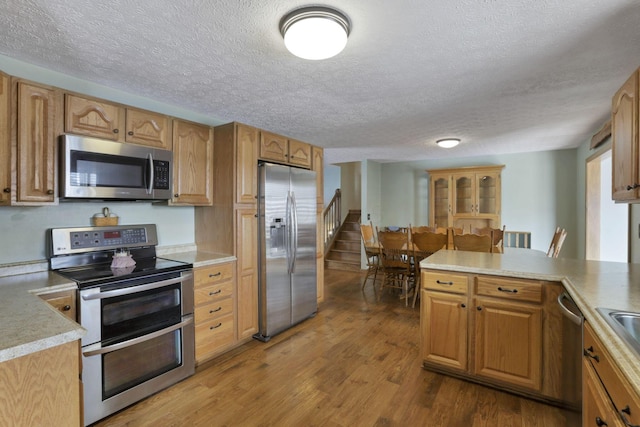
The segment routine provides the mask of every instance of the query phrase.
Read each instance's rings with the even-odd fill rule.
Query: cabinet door
[[[640,184],[638,177],[638,90],[638,74],[636,71],[615,94],[612,101],[612,167],[613,171],[612,198],[616,201],[626,201],[638,199],[638,190],[633,188],[635,184]]]
[[[476,175],[476,187],[475,191],[476,195],[476,206],[475,210],[476,214],[481,216],[490,215],[498,215],[500,212],[500,191],[501,187],[500,178],[500,173],[481,173]]]
[[[475,375],[498,380],[532,389],[537,391],[541,389],[542,331],[542,307],[535,305],[497,301],[486,298],[477,298],[475,314]]]
[[[467,335],[468,330],[467,321],[468,317],[467,296],[421,290],[421,307],[422,357],[425,362],[465,371],[467,370]]]
[[[0,206],[5,205],[9,205],[11,201],[11,159],[10,116],[11,112],[10,103],[10,77],[0,72]]]
[[[38,295],[45,301],[70,319],[76,321],[76,290],[71,290]]]
[[[452,222],[450,217],[452,212],[451,203],[451,187],[450,189],[451,178],[450,174],[439,175],[433,174],[430,179],[430,225],[440,227],[452,227]]]
[[[93,99],[79,97],[74,95],[65,94],[65,132],[76,134],[96,137],[118,141],[124,141],[124,136],[122,131],[125,123],[125,109],[117,105]]]
[[[257,224],[256,209],[241,209],[237,211],[237,241],[238,291],[237,295],[238,335],[239,340],[250,337],[258,331],[258,278],[257,241],[258,237]]]
[[[23,82],[18,82],[17,137],[17,194],[16,201],[41,204],[55,203],[55,184],[57,129],[56,123],[60,109],[59,103],[60,93],[54,89],[41,87]]]
[[[286,138],[282,136],[263,131],[262,130],[260,138],[260,158],[268,160],[272,160],[277,162],[284,163],[288,162],[288,142]]]
[[[476,198],[475,191],[475,174],[471,173],[467,174],[453,174],[453,215],[472,215],[475,211]]]
[[[174,166],[173,187],[174,197],[171,203],[186,205],[199,205],[203,206],[212,204],[212,172],[211,167],[213,160],[212,156],[213,144],[213,133],[210,127],[189,122],[174,120],[173,127],[173,158]]]
[[[237,163],[236,178],[237,176],[236,186],[236,202],[240,204],[257,203],[257,164],[258,142],[258,130],[254,128],[238,124],[236,129],[237,135],[236,145]]]
[[[158,113],[128,108],[126,111],[126,133],[125,138],[126,142],[170,150],[172,149],[172,144],[171,119],[167,116]]]
[[[602,385],[590,362],[585,359],[583,362],[583,406],[582,423],[583,427],[603,426],[614,427],[623,427],[624,425],[619,418],[612,403]]]
[[[316,186],[317,204],[319,209],[324,209],[324,196],[323,173],[323,148],[312,146],[312,170],[316,172]]]
[[[288,144],[288,160],[291,164],[309,168],[311,167],[312,160],[311,147],[309,144],[300,141],[289,139]]]

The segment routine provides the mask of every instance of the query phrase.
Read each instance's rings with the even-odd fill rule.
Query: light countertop
[[[6,266],[2,271],[7,274],[0,277],[0,362],[12,359],[79,339],[84,335],[85,331],[80,325],[70,320],[37,295],[51,292],[77,289],[76,283],[51,271],[32,271],[48,267],[45,262]],[[235,256],[191,250],[183,252],[160,252],[157,256],[190,263],[197,267],[235,261]]]
[[[548,258],[542,252],[525,249],[505,248],[505,254],[496,254],[447,250],[441,250],[420,262],[421,268],[512,277],[561,282],[612,356],[635,390],[640,396],[640,356],[631,349],[613,330],[595,309],[599,307],[636,312],[640,312],[640,264],[592,261],[558,258]]]

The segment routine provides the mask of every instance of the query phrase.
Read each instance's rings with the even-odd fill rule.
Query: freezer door
[[[293,214],[294,221],[292,250],[294,258],[292,263],[291,286],[291,322],[295,324],[301,321],[317,312],[316,237],[316,172],[297,168],[291,168],[291,196],[294,209]]]
[[[288,167],[264,163],[259,169],[260,178],[259,185],[259,207],[260,219],[259,224],[260,252],[259,301],[259,334],[267,338],[291,325],[291,291],[288,270],[288,248],[290,244],[289,236],[292,230],[287,211],[287,203],[290,186],[290,173]]]

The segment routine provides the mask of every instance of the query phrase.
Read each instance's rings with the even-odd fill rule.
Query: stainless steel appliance
[[[584,317],[575,303],[565,291],[558,296],[557,301],[563,315],[562,330],[562,395],[568,407],[567,415],[567,426],[577,426],[582,425],[581,419],[582,405],[582,369],[583,347],[583,327]]]
[[[258,199],[259,233],[259,332],[253,337],[266,342],[274,335],[314,315],[317,311],[316,264],[316,180],[314,171],[267,163],[259,163]]]
[[[172,168],[172,151],[132,144],[128,144],[66,134],[61,136],[60,145],[60,197],[64,199],[111,199],[134,200],[166,200],[171,198]]]
[[[51,269],[78,283],[78,321],[88,331],[81,341],[82,351],[82,378],[84,394],[84,424],[88,425],[177,382],[193,374],[195,369],[193,309],[194,303],[192,264],[156,257],[157,234],[155,224],[141,225],[50,229],[48,233]],[[133,266],[118,268],[111,267],[114,249],[126,248],[135,262]]]

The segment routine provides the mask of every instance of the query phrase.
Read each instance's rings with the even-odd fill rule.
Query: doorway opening
[[[586,172],[586,251],[585,255],[587,260],[591,260],[625,262],[629,262],[629,204],[615,204],[611,198],[612,186],[612,163],[611,148],[587,159]]]

